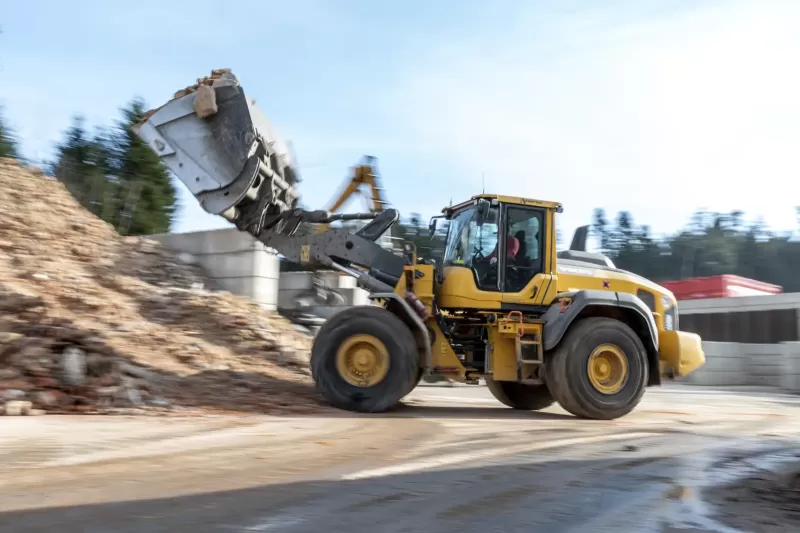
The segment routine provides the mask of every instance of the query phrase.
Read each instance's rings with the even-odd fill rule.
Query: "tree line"
[[[800,239],[792,232],[772,231],[760,218],[751,224],[744,221],[745,212],[738,210],[726,213],[697,210],[686,226],[674,234],[660,238],[653,237],[647,225],[637,225],[629,212],[621,211],[611,223],[603,209],[596,209],[593,215],[592,232],[599,242],[602,252],[610,257],[619,268],[631,271],[657,282],[726,274],[737,275],[782,286],[785,292],[800,292],[800,280],[796,274],[800,261]],[[800,206],[796,211],[800,228]]]
[[[792,239],[792,234],[772,231],[762,220],[745,224],[743,211],[720,213],[701,210],[694,214],[683,229],[664,237],[655,237],[648,226],[636,224],[630,212],[622,211],[612,218],[599,208],[592,213],[591,230],[602,252],[611,258],[618,267],[638,274],[657,282],[723,274],[734,274],[782,286],[785,292],[800,292],[800,279],[795,275],[800,263],[800,239]],[[122,109],[120,119],[109,127],[101,127],[89,132],[82,117],[76,116],[57,147],[53,160],[45,165],[45,170],[62,182],[74,197],[87,209],[116,228],[121,234],[136,235],[170,232],[177,209],[177,191],[168,171],[153,152],[133,133],[132,128],[143,116],[146,109],[143,101],[135,99]],[[441,262],[447,225],[441,221],[434,237],[429,237],[427,221],[418,213],[413,213],[398,224],[393,232],[393,237],[415,243],[418,256]],[[0,157],[21,157],[15,133],[7,124],[0,108]],[[800,227],[800,206],[797,212]]]

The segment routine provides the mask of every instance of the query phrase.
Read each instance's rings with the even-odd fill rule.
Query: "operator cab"
[[[490,300],[500,306],[503,295],[519,295],[525,303],[532,303],[541,288],[542,276],[551,274],[555,268],[554,257],[550,252],[554,242],[553,213],[562,210],[559,204],[513,197],[479,195],[467,202],[446,208],[442,217],[449,221],[442,266],[439,277],[440,295],[445,299],[443,307],[449,307],[448,301],[455,307],[485,307]],[[480,300],[470,305],[463,300]],[[431,231],[435,230],[435,218],[431,224]],[[447,295],[455,297],[462,302],[458,303]]]

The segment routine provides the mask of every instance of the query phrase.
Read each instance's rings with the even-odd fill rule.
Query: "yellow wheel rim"
[[[362,387],[371,387],[381,382],[387,376],[389,368],[389,354],[384,344],[374,336],[365,334],[360,334],[349,337],[341,344],[337,352],[336,359],[337,370],[342,378],[351,385]]]
[[[608,344],[604,344],[599,346],[593,350],[588,360],[588,376],[591,384],[600,393],[609,395],[614,394],[620,391],[626,382],[628,375],[628,363],[627,358],[623,351],[616,346]]]

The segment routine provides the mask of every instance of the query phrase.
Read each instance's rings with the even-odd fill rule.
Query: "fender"
[[[551,350],[557,346],[573,321],[583,316],[591,316],[593,308],[600,312],[602,308],[612,308],[634,313],[647,327],[646,336],[642,340],[650,356],[657,359],[658,349],[658,333],[656,324],[652,313],[640,298],[633,294],[598,290],[585,290],[559,294],[554,302],[541,318],[545,321],[543,337],[545,351]],[[560,298],[571,298],[571,303],[562,313]]]

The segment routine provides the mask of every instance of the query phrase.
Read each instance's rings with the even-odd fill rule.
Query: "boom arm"
[[[382,248],[375,241],[398,221],[399,215],[394,209],[371,213],[333,214],[327,211],[310,211],[298,207],[300,197],[295,188],[300,179],[285,141],[272,127],[252,100],[246,96],[236,77],[227,69],[213,71],[210,77],[199,79],[197,84],[177,93],[174,98],[158,109],[149,112],[133,130],[184,184],[207,212],[221,216],[294,262],[337,269],[356,277],[359,285],[372,293],[392,292],[402,275],[406,259]],[[372,220],[357,233],[337,229],[303,235],[295,235],[300,224],[325,225],[336,220]],[[362,181],[377,189],[370,159],[357,169],[356,176]]]
[[[365,156],[363,163],[353,169],[353,174],[342,191],[329,209],[333,213],[337,212],[351,196],[355,195],[363,184],[369,187],[371,195],[372,212],[377,213],[382,212],[388,204],[384,199],[383,194],[384,190],[380,185],[380,179],[376,167],[376,159],[371,156]]]

